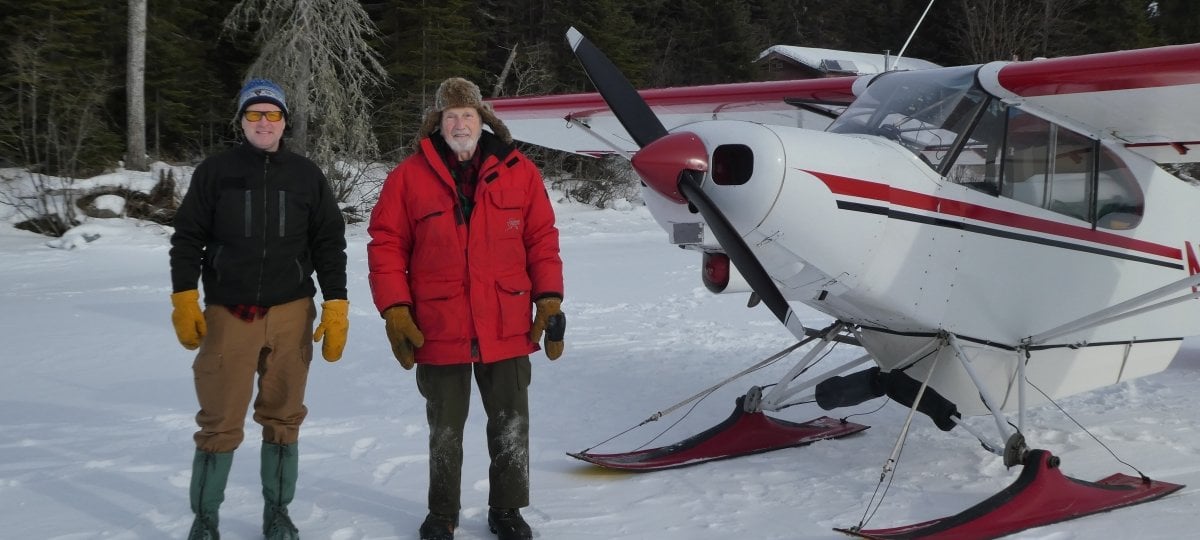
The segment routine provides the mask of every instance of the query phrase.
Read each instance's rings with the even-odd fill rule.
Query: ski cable
[[[733,381],[780,359],[786,356],[798,348],[817,338],[813,335],[778,352],[750,367],[745,369],[738,373],[667,408],[653,414],[638,424],[623,431],[582,451],[588,452],[646,424],[656,421],[663,417],[692,402],[707,396],[721,387]]]
[[[1112,456],[1118,462],[1128,467],[1139,475],[1143,482],[1149,482],[1151,479],[1136,467],[1117,456],[1113,450],[1073,417],[1061,406],[1043,391],[1031,382],[1025,381],[1032,387],[1040,393],[1063,414],[1085,433],[1094,440]]]
[[[933,359],[929,369],[930,376],[924,379],[913,401],[892,452],[883,467],[874,492],[865,509],[863,517],[857,526],[849,529],[853,531],[861,530],[874,515],[882,505],[883,500],[889,490],[894,478],[894,471],[897,466],[915,414],[927,388],[929,380],[934,372],[940,359],[940,355],[936,355]],[[882,485],[883,492],[879,493]],[[876,496],[880,498],[876,502]]]

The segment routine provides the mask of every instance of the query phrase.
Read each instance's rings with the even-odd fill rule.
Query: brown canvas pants
[[[531,365],[528,355],[489,364],[478,363],[443,366],[417,365],[416,377],[419,391],[425,397],[427,418],[430,429],[429,447],[430,451],[428,505],[430,512],[446,515],[457,515],[460,508],[463,433],[471,396],[472,371],[488,418],[486,432],[490,459],[489,478],[490,483],[489,506],[496,508],[521,508],[529,505],[528,437],[529,425],[528,396],[527,390],[531,379]]]
[[[208,330],[193,364],[196,393],[200,408],[195,420],[200,428],[194,436],[197,449],[206,452],[231,452],[244,440],[245,415],[255,388],[255,375],[257,375],[257,396],[254,401],[254,420],[262,426],[262,441],[282,445],[297,443],[299,428],[307,413],[304,397],[309,367],[313,354],[312,336],[316,310],[312,298],[305,298],[270,308],[265,317],[249,322],[236,318],[225,306],[207,306],[204,313]]]

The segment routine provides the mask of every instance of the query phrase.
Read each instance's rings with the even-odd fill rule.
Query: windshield
[[[971,127],[975,116],[987,95],[975,84],[975,73],[979,66],[962,67],[885,73],[873,80],[863,94],[829,127],[829,131],[839,133],[877,135],[898,142],[937,170],[948,157],[960,135]]]

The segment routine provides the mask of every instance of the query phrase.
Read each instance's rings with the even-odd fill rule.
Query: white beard
[[[479,137],[475,137],[468,140],[463,140],[450,137],[446,137],[445,139],[451,150],[458,154],[468,154],[473,155],[476,149]]]

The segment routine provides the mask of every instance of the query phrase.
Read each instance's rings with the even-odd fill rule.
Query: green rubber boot
[[[263,442],[261,454],[261,475],[264,500],[263,533],[266,540],[299,540],[298,530],[292,522],[288,514],[287,505],[293,500],[298,473],[298,444],[281,445]]]
[[[232,463],[233,452],[214,453],[197,450],[194,455],[193,466],[189,495],[191,508],[195,517],[187,540],[219,540],[218,524],[219,520],[218,514],[219,508],[224,499],[224,493]]]

